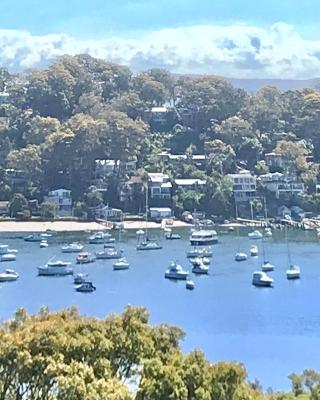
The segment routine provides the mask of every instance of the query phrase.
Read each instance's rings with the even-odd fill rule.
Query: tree
[[[10,215],[15,218],[17,217],[20,212],[21,214],[24,210],[28,209],[28,202],[26,198],[20,193],[15,193],[10,203]]]
[[[97,190],[94,186],[91,186],[85,194],[85,203],[87,207],[91,208],[96,207],[102,204],[103,202],[103,198],[102,193]]]
[[[287,165],[288,170],[292,173],[299,173],[307,170],[308,164],[306,158],[309,153],[309,151],[303,141],[295,142],[281,140],[277,144],[276,149],[275,147],[274,152],[283,156]]]
[[[57,207],[55,203],[49,202],[43,202],[41,205],[41,215],[43,219],[54,219],[57,213]]]

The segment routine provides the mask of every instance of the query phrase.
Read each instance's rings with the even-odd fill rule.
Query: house
[[[8,201],[0,201],[0,216],[5,217],[10,216],[10,202]]]
[[[167,207],[150,207],[149,209],[150,217],[151,219],[155,219],[157,220],[167,218],[171,218],[173,215],[171,208]]]
[[[150,109],[144,111],[143,117],[144,121],[148,122],[152,130],[156,130],[162,132],[170,130],[178,121],[178,116],[175,109],[171,107],[165,105],[160,107],[153,107]]]
[[[227,175],[232,179],[234,197],[236,202],[246,202],[256,195],[256,177],[252,175],[250,171],[245,170],[241,170],[238,174],[231,174]]]
[[[55,190],[49,192],[46,201],[53,203],[57,206],[57,211],[59,215],[71,215],[72,211],[72,199],[71,192],[70,190],[62,189],[63,188]]]
[[[123,211],[120,209],[113,208],[102,203],[96,207],[90,207],[89,210],[89,214],[95,218],[100,219],[102,219],[110,221],[122,221],[123,219]]]
[[[202,188],[206,185],[206,181],[205,180],[195,179],[176,179],[174,182],[177,188],[180,188],[193,191],[196,191]]]
[[[14,191],[19,192],[23,192],[25,189],[27,185],[27,181],[25,171],[21,170],[13,169],[5,169],[5,172],[4,177],[6,182],[13,190]]]
[[[179,164],[186,161],[189,157],[185,154],[173,154],[165,152],[164,152],[159,155],[167,162],[170,162],[172,165]],[[191,163],[200,169],[204,168],[205,166],[206,159],[206,155],[200,154],[195,154],[190,157],[190,161],[193,162]]]
[[[148,182],[150,196],[150,200],[165,200],[170,201],[171,199],[171,193],[172,185],[167,174],[159,173],[148,173],[148,177],[149,183]]]
[[[265,161],[267,165],[271,171],[280,170],[282,170],[286,168],[287,166],[287,161],[283,155],[273,152],[269,153],[266,153],[265,156]]]
[[[265,185],[266,189],[270,191],[275,193],[277,199],[281,196],[298,196],[303,194],[305,190],[304,182],[297,182],[296,177],[281,173],[277,172],[276,173],[272,173],[261,175],[258,179]]]
[[[292,206],[291,209],[291,214],[294,219],[296,219],[300,221],[304,219],[305,217],[305,211],[301,208],[297,206]]]
[[[287,219],[290,219],[291,217],[291,210],[287,207],[284,205],[278,208],[278,212],[277,212],[279,217]]]

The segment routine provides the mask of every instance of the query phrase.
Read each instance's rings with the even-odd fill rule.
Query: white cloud
[[[63,34],[54,34],[42,36],[35,36],[23,31],[5,30],[0,30],[0,65],[5,66],[12,70],[21,70],[33,67],[46,66],[58,56],[65,54],[77,54],[87,52],[93,56],[128,65],[134,70],[141,70],[153,67],[163,67],[178,73],[201,73],[216,74],[232,77],[279,78],[307,78],[319,76],[320,70],[320,40],[307,40],[301,37],[292,26],[282,23],[278,23],[268,28],[264,28],[239,24],[228,26],[200,25],[194,26],[159,30],[134,39],[117,37],[95,40],[82,40]]]

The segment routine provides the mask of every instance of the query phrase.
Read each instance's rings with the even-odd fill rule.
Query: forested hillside
[[[85,198],[92,197],[92,183],[95,159],[113,159],[116,163],[136,159],[138,169],[137,174],[143,177],[146,172],[165,172],[176,178],[194,178],[205,179],[207,183],[201,193],[178,192],[173,198],[173,207],[178,210],[193,208],[202,209],[208,213],[228,214],[228,206],[231,200],[232,188],[226,174],[234,172],[240,167],[248,169],[259,175],[268,172],[264,154],[275,150],[287,158],[290,171],[295,173],[306,186],[305,204],[317,210],[319,202],[315,189],[318,179],[318,164],[320,160],[320,92],[310,89],[281,92],[274,87],[268,86],[252,94],[236,88],[222,78],[212,76],[175,78],[165,71],[154,69],[135,75],[126,67],[112,64],[84,55],[74,56],[64,56],[48,69],[29,71],[22,75],[11,75],[7,70],[1,70],[0,81],[0,181],[0,200],[11,200],[17,191],[6,177],[5,169],[22,171],[26,184],[20,192],[28,199],[38,199],[41,203],[48,191],[60,187],[71,189],[79,210]],[[117,175],[110,178],[104,201],[118,206],[118,182],[125,182],[126,177]],[[160,156],[164,151],[175,154],[187,154],[187,160],[178,168],[166,164]],[[204,154],[206,158],[205,168],[199,169],[188,161],[193,154]],[[153,116],[162,105],[166,105],[165,120],[160,123]]]

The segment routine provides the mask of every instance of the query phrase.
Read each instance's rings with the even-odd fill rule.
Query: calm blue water
[[[266,245],[267,256],[277,269],[271,274],[275,280],[274,288],[256,288],[251,285],[252,272],[260,267],[261,260],[250,258],[247,262],[236,263],[233,258],[239,243],[234,234],[220,235],[220,243],[213,247],[214,255],[209,276],[192,277],[196,285],[195,291],[186,291],[184,282],[172,282],[164,279],[164,272],[171,260],[178,259],[181,264],[188,268],[185,252],[189,247],[187,231],[182,231],[183,241],[163,241],[164,249],[157,251],[137,252],[135,248],[136,240],[134,231],[123,235],[121,246],[130,263],[130,269],[126,271],[112,271],[112,260],[100,260],[93,264],[75,267],[76,272],[87,272],[97,288],[97,292],[89,294],[77,293],[74,289],[71,277],[38,277],[36,267],[45,263],[53,256],[74,262],[75,254],[61,254],[60,245],[75,240],[86,242],[86,235],[61,235],[49,239],[50,245],[48,249],[39,249],[39,243],[27,243],[16,237],[9,238],[8,234],[0,234],[0,243],[5,243],[19,250],[17,262],[0,264],[1,271],[6,267],[15,268],[20,275],[19,281],[0,285],[0,321],[8,319],[18,307],[24,307],[31,313],[37,313],[42,305],[47,305],[52,311],[76,304],[83,314],[102,317],[111,312],[121,312],[127,304],[147,306],[153,323],[170,323],[182,327],[187,333],[181,348],[186,351],[196,348],[202,349],[210,360],[237,360],[245,363],[251,380],[257,377],[266,388],[270,386],[280,390],[289,388],[288,373],[298,372],[305,368],[320,369],[320,265],[319,260],[320,246],[313,232],[289,232],[293,261],[301,267],[302,277],[301,281],[287,281],[285,274],[287,263],[286,245],[281,232],[276,232]],[[248,252],[251,243],[244,232],[240,240],[241,248]],[[92,252],[102,247],[97,245],[86,245],[86,249]],[[160,237],[160,232],[154,232],[155,236]]]

